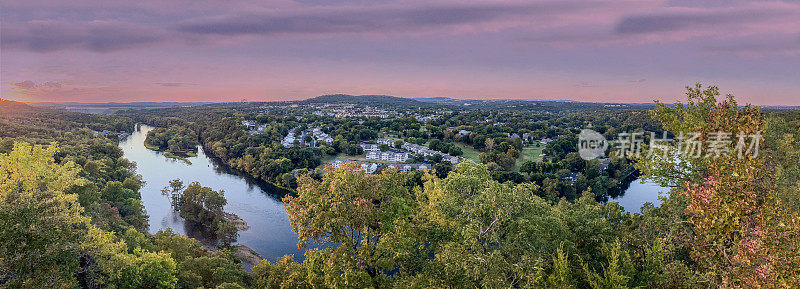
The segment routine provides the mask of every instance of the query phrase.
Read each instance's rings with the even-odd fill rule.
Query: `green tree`
[[[366,174],[358,164],[347,164],[338,169],[329,170],[320,182],[307,176],[301,176],[297,196],[287,195],[284,199],[290,222],[298,236],[298,246],[305,246],[309,241],[321,242],[326,241],[336,245],[322,249],[306,251],[306,263],[323,262],[332,266],[320,273],[324,276],[324,286],[340,286],[347,283],[349,287],[378,287],[385,286],[389,280],[388,272],[394,268],[394,253],[386,247],[397,240],[390,238],[397,229],[396,222],[411,214],[411,196],[409,190],[403,185],[405,181],[402,175],[395,175],[391,169],[375,175]]]
[[[33,146],[27,143],[17,142],[9,154],[0,154],[0,212],[0,262],[1,266],[0,279],[6,279],[6,285],[13,287],[36,288],[42,287],[59,288],[75,287],[76,283],[73,274],[78,268],[78,259],[87,242],[86,237],[90,227],[89,218],[82,215],[83,209],[77,201],[78,195],[64,193],[69,187],[85,185],[86,181],[78,177],[79,168],[73,163],[56,164],[52,158],[58,150],[57,146]]]
[[[194,222],[203,226],[211,230],[214,234],[218,242],[225,246],[228,246],[237,241],[239,228],[230,219],[238,219],[238,217],[224,211],[224,207],[227,203],[222,190],[216,191],[209,187],[205,187],[197,182],[193,182],[184,188],[182,180],[177,179],[171,181],[169,186],[162,189],[162,194],[167,195],[170,199],[171,204],[175,210],[179,212],[181,216],[188,221]]]
[[[108,277],[105,283],[108,287],[122,289],[151,288],[165,289],[174,288],[177,284],[177,268],[175,262],[167,252],[156,253],[144,251],[140,249],[136,249],[133,254],[113,254],[109,260],[104,262],[105,271]]]

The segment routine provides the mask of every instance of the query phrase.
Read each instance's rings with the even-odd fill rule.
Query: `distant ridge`
[[[133,107],[137,106],[146,107],[160,107],[183,106],[194,106],[215,103],[213,102],[93,102],[89,103],[77,102],[28,102],[27,104],[34,106],[39,106],[56,107],[67,106],[90,107],[99,107],[122,106],[129,106]]]
[[[367,105],[373,105],[378,106],[382,105],[403,106],[423,106],[428,104],[414,99],[397,97],[384,95],[357,95],[335,94],[324,95],[301,101],[301,103],[345,103]]]
[[[423,97],[419,98],[411,98],[413,99],[421,102],[434,103],[445,103],[450,104],[459,102],[463,100],[461,100],[448,97]]]

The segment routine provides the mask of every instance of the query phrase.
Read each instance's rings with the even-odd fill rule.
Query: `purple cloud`
[[[45,89],[52,89],[61,88],[62,84],[58,82],[54,81],[49,81],[37,84],[33,81],[29,80],[24,80],[24,81],[13,83],[12,84],[15,89],[22,90]]]
[[[769,19],[774,16],[764,11],[741,11],[723,12],[718,11],[714,12],[708,12],[687,14],[675,13],[668,13],[656,15],[632,16],[622,19],[616,27],[616,32],[623,34],[666,32],[702,27],[715,26],[726,26],[755,21],[761,21]]]
[[[192,83],[172,82],[156,82],[155,84],[165,87],[179,87],[194,86],[199,84]]]
[[[630,15],[621,19],[615,27],[615,31],[620,34],[641,34],[675,32],[690,32],[703,29],[708,29],[719,33],[736,32],[743,27],[758,27],[762,31],[785,32],[796,32],[800,13],[800,5],[780,2],[773,2],[757,5],[756,4],[719,8],[701,8],[667,7],[651,13]],[[751,32],[747,30],[738,32]]]
[[[761,57],[771,55],[800,55],[800,37],[793,39],[787,39],[782,37],[766,36],[759,36],[751,37],[707,45],[703,48],[703,52],[715,54],[733,54],[737,55]]]
[[[597,3],[581,3],[569,1],[547,2],[511,3],[472,5],[446,5],[399,7],[382,7],[366,9],[329,9],[317,10],[313,9],[290,13],[263,13],[244,15],[234,15],[187,21],[177,26],[177,30],[190,33],[224,35],[268,34],[321,34],[325,33],[398,32],[407,32],[422,29],[431,29],[469,24],[483,24],[495,21],[502,21],[511,18],[526,18],[579,11],[593,7]]]
[[[95,21],[87,23],[79,23],[48,21],[32,21],[22,24],[4,24],[2,28],[2,48],[7,49],[20,49],[38,52],[48,52],[69,49],[80,49],[101,52],[109,52],[146,46],[152,44],[165,41],[167,38],[164,32],[154,28],[127,23],[100,21]]]

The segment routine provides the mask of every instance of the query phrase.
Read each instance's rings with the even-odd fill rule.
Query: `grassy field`
[[[471,160],[476,163],[480,163],[480,157],[479,159],[480,152],[471,147],[459,142],[455,144],[461,148],[463,153],[462,157],[468,160]]]
[[[522,151],[520,152],[520,156],[516,163],[514,167],[514,171],[518,171],[523,163],[529,160],[534,161],[538,161],[542,159],[542,158],[538,156],[542,153],[543,147],[537,147],[532,146],[528,147],[524,147]]]
[[[325,154],[321,159],[321,163],[324,164],[329,164],[331,163],[342,154],[329,155]]]

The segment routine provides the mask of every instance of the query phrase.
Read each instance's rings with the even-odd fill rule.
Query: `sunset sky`
[[[765,105],[800,105],[800,1],[572,1],[556,0],[534,1],[326,0],[244,1],[165,1],[3,0],[0,4],[1,29],[0,75],[2,98],[20,101],[85,102],[290,100],[332,93],[393,95],[403,97],[561,99],[610,102],[671,102],[683,99],[684,86],[699,82],[720,87],[724,93],[733,93],[743,102]]]

